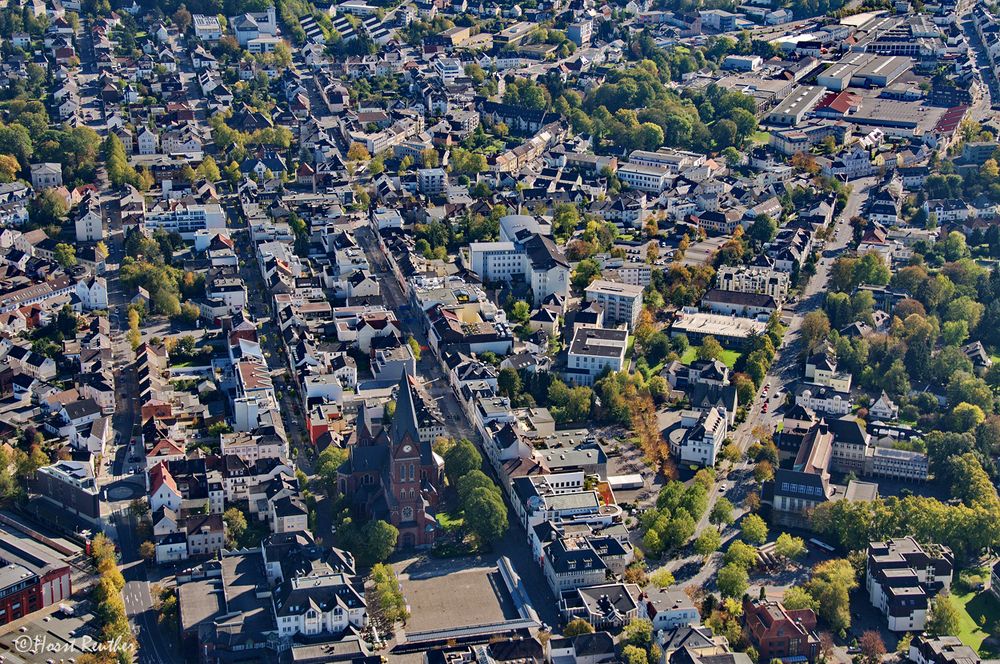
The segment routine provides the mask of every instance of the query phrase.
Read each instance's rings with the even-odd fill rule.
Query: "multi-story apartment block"
[[[168,232],[176,232],[186,239],[193,239],[197,231],[206,230],[215,230],[220,231],[226,229],[226,214],[218,203],[202,204],[188,204],[176,201],[161,201],[147,211],[142,223],[143,228],[150,233],[158,229]]]
[[[889,630],[899,632],[921,632],[926,625],[930,597],[950,587],[955,558],[950,549],[939,544],[922,545],[912,536],[880,542],[874,542],[869,545],[866,572],[866,588],[872,605],[886,616]]]
[[[642,307],[643,287],[598,279],[593,282],[585,289],[587,300],[599,304],[603,310],[606,322],[613,325],[624,323],[631,330],[637,322]]]
[[[586,327],[577,329],[569,349],[567,359],[567,378],[582,385],[591,385],[596,377],[606,369],[614,372],[622,370],[625,365],[625,355],[628,343],[628,332],[624,330]]]
[[[751,266],[721,266],[718,271],[717,276],[718,287],[723,290],[751,293],[757,293],[769,295],[780,303],[786,299],[790,288],[790,275],[786,272],[777,271],[773,267]]]
[[[493,282],[522,280],[531,287],[535,306],[539,306],[545,299],[554,293],[565,297],[568,292],[570,271],[566,258],[549,237],[535,233],[523,233],[515,241],[493,242],[474,242],[469,245],[470,269],[486,282]]]

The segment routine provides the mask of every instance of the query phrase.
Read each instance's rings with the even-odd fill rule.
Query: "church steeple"
[[[420,438],[419,431],[419,422],[417,397],[414,392],[416,388],[411,377],[404,373],[401,378],[397,395],[396,406],[391,429],[391,440],[394,447],[407,438],[413,443],[419,443]]]

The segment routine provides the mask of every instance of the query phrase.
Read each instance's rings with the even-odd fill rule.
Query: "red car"
[[[769,408],[769,404],[770,403],[766,402],[763,404],[762,411],[763,413],[767,413]]]

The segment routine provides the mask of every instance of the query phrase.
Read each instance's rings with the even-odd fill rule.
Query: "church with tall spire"
[[[355,444],[350,446],[348,458],[338,472],[338,488],[348,499],[355,514],[363,519],[380,519],[392,524],[399,530],[398,548],[426,547],[433,544],[437,529],[434,511],[444,487],[443,460],[433,452],[429,436],[420,434],[436,424],[437,415],[426,394],[420,389],[415,379],[404,374],[399,382],[394,413],[390,422],[377,423],[369,409],[358,418],[358,429]]]

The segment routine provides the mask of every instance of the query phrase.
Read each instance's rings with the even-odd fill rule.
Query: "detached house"
[[[745,598],[743,606],[743,623],[749,640],[758,651],[763,659],[770,661],[774,659],[793,661],[815,662],[820,652],[820,641],[815,632],[817,621],[816,615],[811,609],[787,610],[777,601]]]

